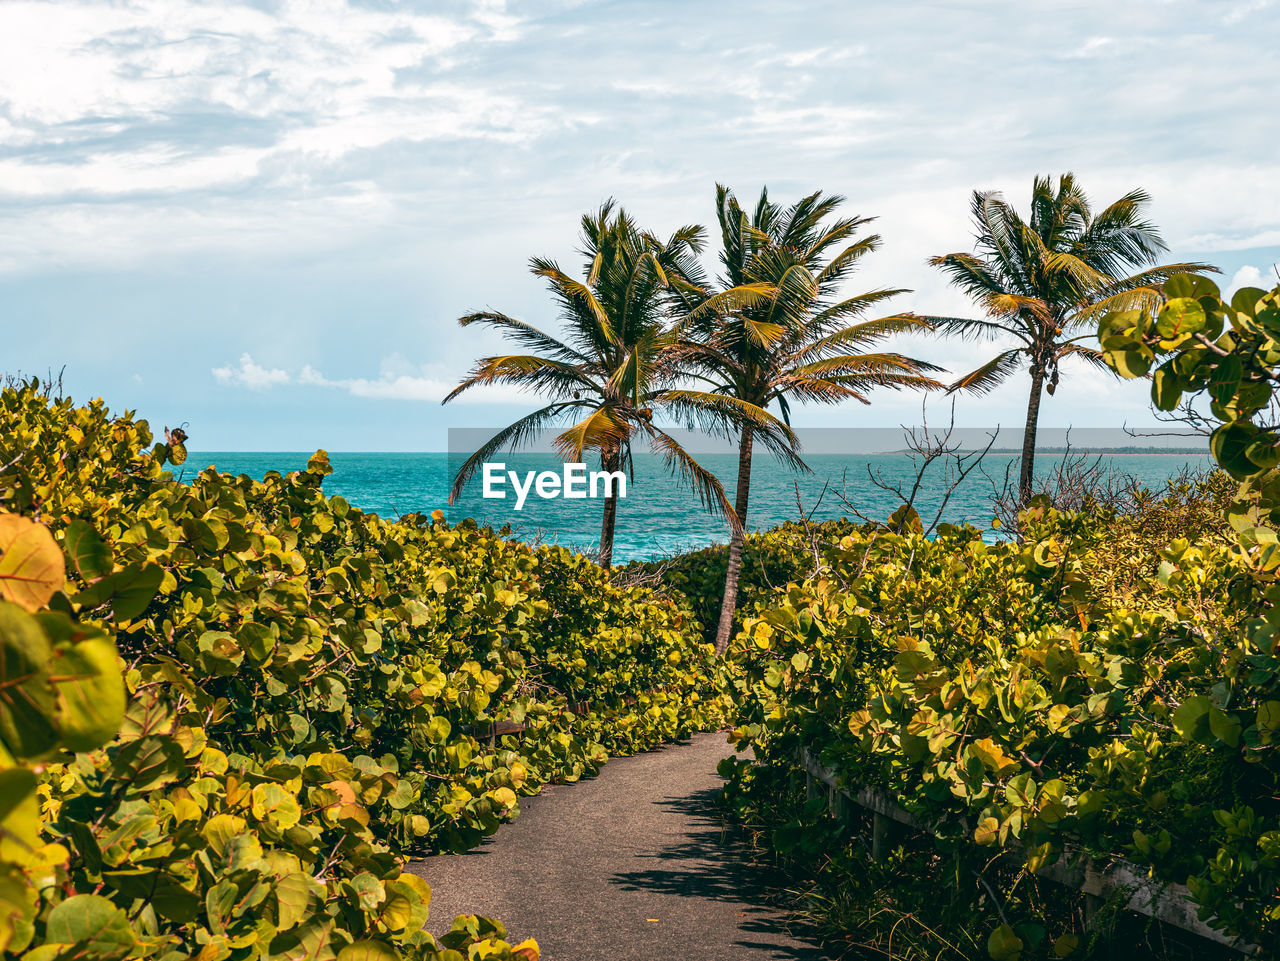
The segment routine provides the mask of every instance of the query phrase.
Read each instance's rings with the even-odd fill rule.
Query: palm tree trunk
[[[742,428],[740,444],[735,506],[738,523],[731,536],[725,586],[715,645],[716,655],[722,655],[727,648],[730,638],[736,606],[745,539],[745,528],[749,497],[751,464],[753,444],[753,428],[748,424]]]
[[[1044,370],[1038,363],[1031,366],[1031,390],[1028,404],[1020,467],[1018,508],[1024,508],[1031,498],[1034,475],[1034,460],[1037,432],[1038,415],[1041,399],[1044,377]]]
[[[612,484],[606,484],[598,558],[598,562],[601,567],[607,569],[612,566],[612,554],[617,511],[617,499],[613,494]],[[613,449],[601,453],[602,470],[608,473],[616,472],[620,460],[618,451]]]

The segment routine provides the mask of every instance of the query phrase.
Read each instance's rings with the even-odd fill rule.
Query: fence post
[[[872,826],[872,835],[871,856],[874,861],[881,862],[886,858],[890,844],[890,828],[889,819],[878,811],[873,813]]]

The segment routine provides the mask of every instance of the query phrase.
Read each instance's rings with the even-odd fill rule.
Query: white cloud
[[[509,40],[518,34],[517,22],[492,4],[483,4],[475,19],[443,17],[404,9],[374,10],[335,0],[288,0],[271,13],[243,4],[164,0],[53,3],[21,0],[0,4],[0,87],[4,116],[0,145],[42,148],[43,157],[20,153],[0,161],[0,196],[39,197],[111,196],[219,188],[261,179],[290,181],[356,152],[395,142],[469,138],[524,141],[546,128],[546,113],[491,90],[455,83],[412,79],[414,71],[439,67],[466,45],[468,50],[496,37]]]
[[[275,386],[289,383],[291,379],[287,371],[277,368],[266,368],[256,363],[247,351],[239,359],[238,365],[232,365],[212,369],[213,375],[219,383],[247,388],[254,391],[264,390]]]
[[[1271,5],[1270,0],[1245,0],[1245,2],[1232,4],[1231,8],[1223,17],[1223,23],[1229,25],[1237,23],[1254,13],[1265,9]]]
[[[355,397],[384,400],[398,400],[440,403],[457,385],[458,381],[429,375],[424,367],[414,368],[395,355],[383,361],[380,376],[376,378],[329,378],[309,365],[304,367],[297,378],[297,384],[343,390]],[[469,390],[458,398],[457,403],[528,403],[537,399],[534,395],[503,385],[486,385]]]
[[[304,366],[294,375],[284,369],[264,367],[256,362],[249,352],[241,354],[237,364],[212,369],[218,383],[258,391],[284,385],[341,390],[357,398],[438,403],[457,385],[457,381],[430,374],[424,366],[413,366],[397,355],[384,358],[378,378],[355,377],[330,378],[309,364]],[[503,385],[475,387],[459,398],[459,403],[525,403],[535,399],[534,395]]]
[[[1224,289],[1224,296],[1228,299],[1238,290],[1245,287],[1256,287],[1263,288],[1267,286],[1264,281],[1262,273],[1256,266],[1246,265],[1237,270]]]
[[[299,374],[298,383],[302,385],[342,389],[356,397],[382,399],[421,401],[439,403],[455,385],[436,378],[403,374],[395,375],[384,375],[376,379],[360,378],[329,379],[310,366],[305,366]]]
[[[151,359],[181,356],[181,377],[208,380],[208,350],[219,364],[249,345],[287,369],[242,360],[218,368],[227,386],[276,390],[254,399],[283,403],[304,387],[315,419],[357,397],[435,403],[499,337],[458,331],[451,319],[488,305],[554,329],[555,306],[524,270],[528,256],[545,254],[573,267],[577,215],[613,195],[659,233],[686,222],[713,223],[712,183],[728,183],[749,204],[763,183],[783,203],[820,188],[849,197],[845,213],[874,216],[885,245],[864,264],[851,289],[913,287],[892,308],[965,315],[975,310],[925,259],[972,245],[968,195],[975,188],[999,189],[1024,210],[1032,175],[1074,170],[1098,207],[1141,185],[1154,196],[1150,214],[1172,247],[1169,258],[1256,264],[1265,283],[1280,235],[1280,158],[1249,144],[1280,143],[1280,113],[1258,109],[1256,92],[1280,86],[1280,64],[1268,45],[1277,5],[1233,0],[1208,16],[1193,0],[1163,0],[1158,18],[1144,5],[1091,0],[928,6],[873,0],[855,6],[810,3],[805,15],[783,20],[762,0],[690,5],[678,19],[655,14],[652,4],[570,0],[440,0],[424,3],[353,0],[4,0],[0,13],[0,277],[7,290],[58,282],[59,323],[27,325],[17,350],[61,363],[69,343],[95,343],[87,325],[103,299]],[[1046,417],[1110,419],[1120,407],[1146,409],[1145,387],[1072,374],[1046,408]],[[909,340],[901,348],[962,373],[984,360],[995,346]],[[971,422],[1025,409],[1025,378],[992,396],[964,401]],[[97,343],[82,362],[104,381],[129,379]],[[885,392],[865,417],[914,410],[916,399]],[[431,364],[378,364],[381,346],[393,344]],[[466,401],[529,400],[497,389],[462,396]],[[149,338],[176,314],[192,318],[185,330]],[[1100,392],[1112,409],[1085,406],[1096,387]],[[164,390],[150,379],[129,396]],[[212,343],[195,344],[195,330],[214,331]],[[483,416],[450,408],[439,419]],[[714,228],[706,265],[716,271]]]
[[[977,12],[934,6],[925,22],[906,5],[871,1],[855,14],[832,8],[814,12],[827,29],[822,37],[773,22],[765,6],[745,1],[729,20],[707,6],[677,22],[655,17],[641,5],[564,2],[552,5],[463,0],[449,4],[367,4],[341,0],[280,0],[270,3],[188,0],[10,0],[0,4],[0,201],[10,227],[0,239],[0,272],[41,269],[52,263],[110,265],[191,251],[300,251],[379,242],[375,231],[443,220],[545,220],[549,209],[583,210],[611,194],[645,210],[680,205],[679,221],[705,220],[709,183],[766,179],[778,193],[821,186],[851,195],[861,213],[885,213],[886,196],[923,211],[944,186],[967,188],[1076,167],[1096,197],[1115,195],[1107,180],[1149,187],[1170,240],[1203,251],[1279,242],[1280,203],[1271,187],[1280,171],[1270,155],[1228,153],[1220,131],[1246,121],[1258,143],[1274,141],[1278,121],[1258,111],[1250,91],[1274,88],[1278,75],[1260,29],[1231,30],[1199,15],[1188,0],[1170,0],[1160,19],[1101,0],[1057,4],[1047,55],[1044,17],[1034,8],[997,0]],[[1223,12],[1260,25],[1275,9],[1259,0],[1238,0]],[[1204,70],[1203,63],[1233,63],[1232,71]]]
[[[1113,48],[1115,43],[1114,39],[1109,37],[1092,37],[1067,56],[1078,59],[1088,59],[1096,57]]]

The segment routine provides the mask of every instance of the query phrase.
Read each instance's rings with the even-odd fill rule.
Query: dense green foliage
[[[791,767],[803,746],[837,768],[846,783],[886,786],[921,821],[937,824],[938,841],[960,858],[973,841],[1020,850],[1032,872],[1056,856],[1068,840],[1098,852],[1148,859],[1172,881],[1196,877],[1231,840],[1212,815],[1251,789],[1224,777],[1221,760],[1178,735],[1173,714],[1187,698],[1207,694],[1226,670],[1227,654],[1206,649],[1201,632],[1220,627],[1225,617],[1216,599],[1227,587],[1222,543],[1177,544],[1136,574],[1156,585],[1127,592],[1112,525],[1048,510],[1040,518],[1024,516],[1025,543],[985,544],[973,528],[946,528],[934,539],[883,532],[850,535],[823,556],[829,570],[786,590],[773,608],[747,620],[733,650],[745,670],[736,738],[765,763]]]
[[[754,751],[758,766],[728,765],[744,798],[755,778],[776,792],[776,774],[794,770],[798,749],[807,748],[837,770],[845,784],[886,787],[919,820],[934,825],[935,842],[951,864],[972,863],[973,845],[1016,856],[1031,874],[1073,849],[1143,863],[1157,879],[1186,884],[1207,921],[1271,957],[1280,947],[1280,762],[1280,664],[1277,649],[1276,433],[1260,420],[1270,400],[1279,353],[1272,338],[1280,292],[1245,291],[1227,305],[1204,279],[1174,278],[1156,312],[1115,314],[1103,323],[1103,344],[1120,373],[1139,375],[1164,353],[1152,394],[1168,410],[1183,392],[1208,391],[1219,427],[1211,447],[1220,464],[1245,483],[1232,499],[1219,481],[1152,503],[1128,518],[1101,511],[1061,512],[1039,499],[1020,517],[1020,542],[985,543],[979,530],[944,526],[933,540],[907,530],[859,528],[822,548],[801,579],[756,603],[730,651],[740,668],[736,740]],[[994,958],[1056,956],[1083,943],[1077,931],[1047,929],[1045,917],[1016,916],[1014,899],[986,944]],[[795,559],[795,531],[781,534],[780,557]]]
[[[833,543],[856,529],[856,523],[840,518],[811,524],[807,530],[800,523],[788,522],[766,531],[748,532],[744,537],[739,600],[735,612],[734,629],[740,627],[744,618],[770,605],[777,590],[794,581],[802,580],[815,568],[811,537],[823,544]],[[722,595],[730,549],[728,545],[717,544],[660,561],[633,561],[621,570],[621,579],[655,580],[692,611],[709,641],[714,639],[722,607]]]
[[[48,398],[33,384],[0,393],[0,584],[10,602],[0,607],[5,680],[0,695],[3,941],[7,951],[39,958],[228,958],[537,957],[536,944],[511,947],[497,922],[464,918],[438,948],[422,930],[430,891],[401,866],[405,852],[468,848],[517,811],[519,795],[596,771],[609,754],[636,750],[718,720],[708,647],[690,641],[692,618],[673,604],[613,586],[600,567],[558,548],[531,549],[471,526],[416,516],[387,522],[321,492],[328,459],[318,452],[305,472],[256,480],[204,471],[187,484],[164,471],[165,444],[152,453],[147,423]],[[528,727],[488,741],[486,731],[499,718]]]

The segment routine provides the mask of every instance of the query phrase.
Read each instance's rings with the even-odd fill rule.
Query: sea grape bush
[[[789,769],[802,746],[837,768],[846,783],[882,785],[936,832],[938,843],[960,858],[973,844],[1017,854],[1033,873],[1075,845],[1100,858],[1122,856],[1147,865],[1157,879],[1187,884],[1204,919],[1268,957],[1280,952],[1280,759],[1280,660],[1276,659],[1279,492],[1276,428],[1265,422],[1280,360],[1280,291],[1245,290],[1226,303],[1203,277],[1170,279],[1161,310],[1112,314],[1101,323],[1101,342],[1113,366],[1125,376],[1143,376],[1157,361],[1152,398],[1166,411],[1202,392],[1221,423],[1210,449],[1223,468],[1243,483],[1226,513],[1231,526],[1195,514],[1194,505],[1221,500],[1220,482],[1177,495],[1154,523],[1097,512],[1060,512],[1038,499],[1020,517],[1021,542],[988,544],[974,527],[943,527],[932,540],[907,531],[859,529],[823,549],[822,564],[746,618],[732,653],[740,667],[736,740],[772,769]],[[997,958],[1061,957],[1079,943],[1028,918],[1011,918],[990,934],[990,953]],[[725,765],[740,782],[751,779],[745,764]]]
[[[1280,285],[1269,292],[1246,286],[1235,293],[1229,303],[1221,299],[1219,289],[1207,277],[1191,276],[1172,279],[1165,287],[1166,298],[1158,311],[1128,311],[1109,314],[1100,325],[1100,339],[1109,364],[1124,376],[1140,376],[1161,360],[1152,372],[1152,400],[1161,410],[1172,410],[1192,398],[1207,396],[1210,412],[1220,423],[1211,436],[1211,452],[1224,469],[1243,483],[1229,517],[1238,534],[1242,563],[1260,578],[1274,579],[1280,568],[1280,546],[1276,546],[1280,515],[1280,428],[1272,415],[1280,361]]]
[[[467,524],[449,528],[438,514],[386,521],[322,493],[328,458],[318,452],[305,471],[257,480],[202,471],[185,484],[166,470],[172,445],[155,448],[146,422],[46,397],[33,382],[0,392],[0,585],[11,603],[0,610],[7,678],[34,676],[44,739],[26,744],[12,716],[13,693],[0,695],[5,831],[3,897],[6,951],[35,957],[366,958],[537,958],[533,942],[510,946],[499,922],[463,917],[437,945],[421,930],[431,892],[402,866],[407,852],[468,848],[518,811],[518,800],[549,780],[572,780],[595,771],[610,753],[630,752],[717,722],[722,708],[709,650],[692,638],[692,615],[672,603],[613,586],[606,572],[558,548],[531,549]],[[31,596],[22,578],[4,577],[35,537],[46,567],[58,561],[46,596]],[[493,720],[523,721],[525,730],[490,740],[483,735]]]
[[[745,536],[738,604],[735,613],[735,627],[741,628],[742,620],[758,609],[771,603],[776,590],[794,581],[803,580],[814,567],[813,543],[832,544],[859,526],[846,519],[833,519],[804,525],[789,521],[767,531],[748,532]],[[705,636],[713,640],[719,617],[729,553],[728,544],[719,544],[658,561],[633,561],[622,570],[622,578],[642,576],[659,579],[664,589],[678,597],[692,610]]]
[[[944,526],[936,538],[860,529],[826,552],[827,570],[782,592],[773,607],[747,620],[732,649],[742,671],[735,738],[765,764],[789,768],[804,746],[838,769],[846,783],[887,787],[923,822],[936,824],[939,843],[957,853],[974,843],[1018,850],[1032,872],[1059,856],[1066,842],[1151,863],[1162,877],[1180,882],[1206,874],[1231,837],[1214,812],[1231,809],[1246,788],[1230,764],[1184,734],[1192,720],[1181,705],[1212,696],[1235,654],[1205,646],[1203,632],[1232,620],[1216,600],[1231,587],[1230,550],[1221,538],[1175,543],[1165,550],[1148,590],[1123,607],[1091,581],[1095,552],[1112,534],[1098,519],[1035,506],[1023,515],[1024,543],[985,544],[977,528]],[[1048,949],[1057,940],[1029,924],[999,935]],[[1203,722],[1223,730],[1233,722],[1221,708],[1209,707]],[[1276,897],[1258,890],[1249,910],[1263,915]]]

